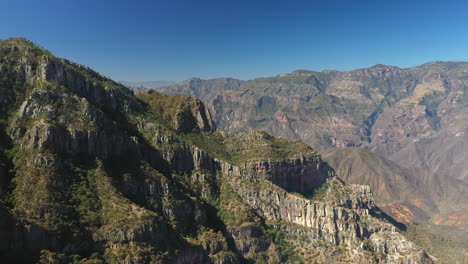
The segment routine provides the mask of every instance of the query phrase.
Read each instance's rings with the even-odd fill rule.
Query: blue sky
[[[26,37],[57,55],[91,67],[105,75],[117,80],[143,81],[150,80],[168,80],[179,81],[195,76],[203,78],[228,77],[248,79],[285,73],[298,69],[320,70],[327,69],[346,70],[368,67],[378,63],[407,67],[435,60],[453,60],[468,61],[468,1],[421,1],[377,0],[371,1],[349,0],[270,1],[176,0],[165,1],[83,0],[30,0],[0,0],[0,39],[16,36]]]

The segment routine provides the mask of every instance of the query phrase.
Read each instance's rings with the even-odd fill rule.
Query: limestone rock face
[[[320,159],[316,156],[304,156],[297,159],[278,161],[262,161],[247,163],[243,166],[244,169],[257,172],[262,177],[271,181],[275,184],[291,192],[304,193],[310,193],[325,182],[328,176],[328,166]]]
[[[40,149],[47,150],[56,154],[79,153],[85,153],[94,154],[102,157],[106,157],[110,155],[119,155],[129,152],[137,152],[137,138],[129,136],[119,131],[111,119],[105,116],[102,110],[90,103],[87,99],[79,97],[75,95],[62,95],[58,92],[44,91],[34,91],[27,100],[23,102],[16,116],[18,122],[30,122],[28,130],[19,126],[11,130],[11,138],[16,141],[21,141],[21,147],[25,149]],[[68,108],[60,110],[53,107],[53,103]],[[45,117],[46,122],[34,121]],[[103,127],[107,127],[104,129],[99,129]]]
[[[151,107],[151,111],[160,114],[170,127],[171,126],[176,132],[183,133],[188,133],[196,131],[207,132],[214,131],[216,127],[209,111],[199,99],[193,98],[186,96],[177,96],[171,97],[158,93],[153,90],[149,90],[139,94],[139,97],[148,102]]]
[[[132,107],[138,108],[138,103],[131,98],[132,92],[128,89],[123,87],[121,89],[105,86],[105,82],[115,85],[116,83],[101,76],[96,72],[87,67],[73,63],[67,60],[52,58],[49,56],[43,56],[39,63],[36,74],[33,78],[44,81],[55,82],[66,87],[78,95],[85,98],[93,104],[97,105],[108,111],[125,111]],[[85,72],[90,78],[85,78],[81,72]],[[105,81],[102,84],[98,81]]]
[[[315,202],[287,192],[267,182],[261,187],[252,189],[249,184],[242,184],[242,180],[253,181],[251,175],[244,176],[243,170],[237,170],[228,166],[227,170],[230,179],[237,188],[237,192],[243,200],[270,220],[287,222],[308,228],[308,236],[318,239],[323,239],[334,245],[340,245],[358,249],[367,247],[367,249],[384,252],[388,263],[423,263],[428,257],[422,252],[414,251],[414,244],[406,240],[402,235],[397,232],[395,227],[391,224],[377,221],[371,216],[370,212],[376,210],[369,187],[356,185],[334,187],[326,197],[323,202]],[[339,185],[341,184],[335,179],[329,179],[329,183]],[[288,231],[297,232],[294,227],[288,227]],[[366,246],[364,241],[371,241]],[[337,192],[342,195],[335,196]]]
[[[203,104],[200,100],[193,100],[181,111],[177,113],[174,122],[174,127],[176,131],[184,133],[189,132],[196,128],[200,129],[202,131],[206,132],[215,130],[215,125],[210,113]]]

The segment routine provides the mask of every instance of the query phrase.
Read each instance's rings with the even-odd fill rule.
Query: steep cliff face
[[[322,196],[311,200],[300,196],[288,193],[284,190],[275,186],[269,182],[257,179],[252,179],[251,174],[246,177],[245,172],[233,169],[228,164],[227,168],[230,182],[237,187],[237,192],[242,199],[268,219],[289,232],[300,234],[305,229],[308,238],[321,239],[335,246],[342,246],[358,250],[363,249],[383,253],[385,261],[389,263],[404,263],[404,261],[422,263],[427,256],[423,253],[414,249],[414,244],[405,240],[403,236],[396,232],[396,228],[390,224],[377,221],[370,216],[370,212],[376,210],[370,189],[364,186],[345,186],[333,176],[329,178],[325,192]],[[370,256],[366,261],[371,263],[377,260]],[[251,186],[253,180],[256,184]]]
[[[3,162],[0,233],[7,235],[0,237],[0,257],[13,261],[67,262],[80,259],[97,263],[287,263],[321,262],[352,263],[354,258],[366,263],[431,263],[430,257],[398,233],[396,227],[380,217],[368,187],[344,185],[316,151],[299,141],[275,138],[263,132],[236,135],[216,130],[209,112],[199,100],[184,96],[169,97],[155,92],[148,92],[136,97],[126,88],[85,67],[57,58],[22,38],[0,41],[1,69],[2,131],[1,151]]]
[[[150,90],[140,95],[140,98],[145,99],[153,106],[150,110],[153,114],[161,115],[164,119],[171,126],[178,132],[185,133],[191,132],[196,129],[196,130],[204,132],[214,131],[216,128],[213,120],[209,111],[200,100],[185,96],[172,97],[161,94],[154,94],[154,90]]]
[[[326,164],[316,155],[312,156],[305,156],[290,160],[272,161],[258,161],[244,164],[244,169],[257,172],[259,176],[268,180],[290,192],[305,193],[312,193],[314,190],[325,182],[327,178],[328,169]]]

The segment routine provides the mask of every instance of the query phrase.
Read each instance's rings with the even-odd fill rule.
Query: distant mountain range
[[[141,92],[148,89],[153,89],[161,87],[175,84],[175,82],[169,81],[144,81],[140,82],[122,81],[118,81],[122,84],[130,88],[136,92]]]
[[[431,62],[415,67],[403,69],[395,66],[377,65],[369,68],[350,71],[325,71],[319,72],[300,70],[272,77],[260,78],[250,81],[243,81],[227,78],[208,80],[193,78],[178,84],[162,87],[157,90],[170,95],[187,94],[201,98],[209,107],[219,128],[235,132],[243,132],[260,129],[279,137],[300,139],[316,149],[330,153],[324,157],[339,171],[338,175],[351,182],[370,185],[381,205],[392,215],[403,221],[416,221],[453,238],[459,233],[466,242],[468,223],[467,184],[468,178],[468,62]],[[354,146],[354,150],[339,150]]]

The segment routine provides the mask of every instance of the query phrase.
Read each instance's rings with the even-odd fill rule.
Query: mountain
[[[288,263],[432,263],[431,258],[418,246],[404,237],[405,227],[383,213],[375,204],[369,186],[344,184],[315,150],[298,140],[277,138],[260,131],[236,134],[217,130],[210,112],[200,100],[187,96],[167,96],[154,91],[143,92],[137,96],[125,86],[102,76],[91,69],[57,57],[24,39],[14,38],[0,41],[0,133],[0,190],[0,259],[9,263]]]
[[[120,81],[118,82],[130,88],[134,91],[137,92],[141,92],[148,89],[153,89],[165,86],[167,86],[175,84],[174,82],[170,81],[148,81],[138,82],[124,81]]]
[[[174,85],[170,85],[158,88],[158,91],[169,95],[173,95],[184,94],[196,97],[198,98],[201,97],[208,101],[212,101],[217,94],[217,92],[239,88],[246,81],[243,81],[231,78],[219,78],[207,80],[203,80],[199,78],[191,78],[181,83]]]
[[[243,83],[239,86],[228,89],[224,86],[214,86],[197,93],[197,97],[205,101],[213,111],[216,122],[220,128],[236,131],[248,131],[252,129],[262,129],[277,136],[292,138],[299,138],[308,144],[321,150],[333,147],[343,147],[358,146],[368,148],[390,159],[463,180],[467,179],[465,163],[466,151],[465,147],[467,124],[464,119],[467,109],[466,79],[468,67],[468,62],[434,62],[411,68],[403,69],[393,66],[377,65],[370,68],[344,72],[332,71],[316,72],[301,70],[268,78],[261,78]],[[188,81],[159,90],[165,93],[171,94],[190,93],[185,89]],[[209,81],[192,82],[192,90],[197,90],[200,82],[211,82]],[[439,150],[435,156],[429,157],[423,153],[432,152]]]
[[[384,204],[396,203],[409,210],[410,218],[400,214],[402,222],[407,220],[431,225],[448,237],[454,238],[465,237],[468,224],[468,208],[465,203],[468,179],[468,146],[468,120],[466,116],[468,112],[468,62],[432,62],[415,67],[403,69],[394,66],[378,65],[369,68],[343,72],[327,70],[320,72],[301,70],[286,74],[244,82],[230,89],[214,86],[197,94],[209,107],[219,128],[234,132],[245,132],[260,129],[278,137],[299,139],[322,152],[334,148],[361,147],[376,153],[351,151],[348,162],[343,163],[342,156],[334,165],[342,168],[343,176],[354,183],[369,184],[373,187],[379,204],[391,215],[393,210]],[[188,93],[186,82],[162,88],[158,91],[170,94]],[[363,153],[370,153],[377,163],[372,164],[361,157]],[[197,83],[193,83],[191,90],[198,90]],[[352,163],[359,162],[359,166]]]

